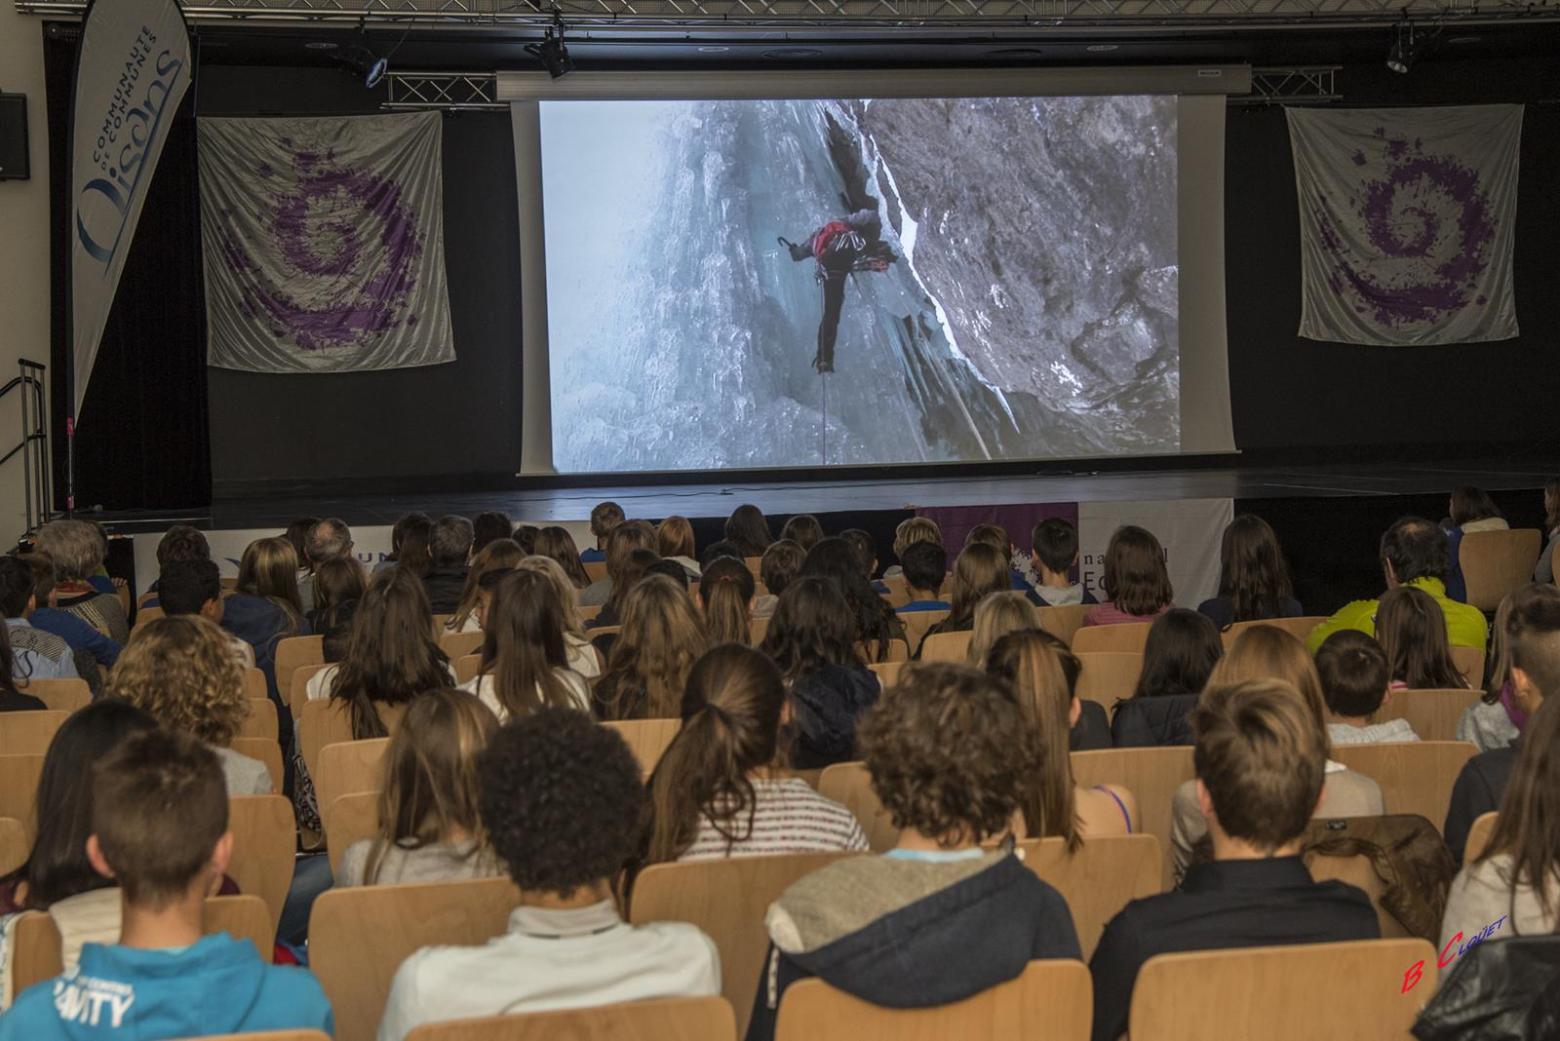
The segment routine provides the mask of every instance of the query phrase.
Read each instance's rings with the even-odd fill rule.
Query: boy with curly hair
[[[412,954],[396,972],[377,1041],[399,1041],[420,1023],[591,1006],[661,997],[708,996],[720,993],[720,967],[715,944],[696,927],[683,923],[626,924],[618,914],[612,891],[613,879],[637,850],[645,795],[638,764],[621,736],[579,711],[544,707],[501,728],[479,759],[481,816],[491,844],[521,892],[520,905],[511,914],[508,931],[482,947],[429,947]]]
[[[883,855],[844,858],[796,882],[771,906],[765,919],[771,945],[754,1003],[747,1041],[768,1041],[773,1035],[783,991],[798,979],[812,975],[873,1004],[894,1008],[930,1007],[958,1001],[1020,975],[1030,960],[1082,957],[1073,921],[1064,898],[1006,849],[983,849],[980,843],[1006,833],[1031,778],[1038,772],[1038,744],[1014,738],[1027,728],[1017,703],[1000,681],[969,667],[940,663],[913,666],[882,697],[857,728],[857,748],[871,776],[873,790],[901,832],[896,847]]]

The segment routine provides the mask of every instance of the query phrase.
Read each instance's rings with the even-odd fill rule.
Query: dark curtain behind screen
[[[185,95],[153,178],[110,313],[83,405],[76,440],[76,500],[78,509],[156,509],[206,506],[212,498],[205,351],[206,330],[202,271],[195,110],[198,83]],[[69,124],[79,28],[50,25],[44,31],[51,188],[51,391],[56,499],[64,507],[66,446],[64,420],[69,408],[69,298],[71,225]]]

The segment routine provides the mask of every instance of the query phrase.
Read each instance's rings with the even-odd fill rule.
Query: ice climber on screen
[[[898,258],[881,239],[881,222],[877,211],[864,209],[825,223],[802,243],[793,243],[782,237],[778,241],[787,248],[794,262],[814,258],[817,263],[815,278],[822,290],[823,309],[818,331],[817,352],[812,363],[820,374],[834,372],[834,351],[848,276],[857,271],[885,271]]]

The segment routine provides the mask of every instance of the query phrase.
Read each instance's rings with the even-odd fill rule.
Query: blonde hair
[[[983,664],[991,675],[1009,682],[1031,730],[1031,737],[1038,749],[1038,769],[1031,775],[1022,807],[1027,830],[1034,836],[1062,836],[1070,852],[1082,844],[1070,757],[1071,711],[1074,698],[1061,656],[1046,633],[1032,628],[1008,633],[996,640]]]
[[[892,549],[896,558],[900,557],[908,546],[921,542],[935,542],[941,545],[942,533],[937,523],[929,518],[917,516],[906,519],[896,527]]]
[[[583,638],[585,631],[578,604],[579,591],[570,578],[562,564],[550,557],[539,555],[531,555],[523,558],[515,565],[517,570],[538,572],[548,577],[557,592],[560,608],[562,625],[565,633]]]
[[[292,625],[292,632],[297,632],[302,616],[302,603],[297,582],[299,562],[296,552],[288,539],[279,536],[257,539],[246,548],[241,558],[236,586],[238,592],[265,598],[283,608]]]
[[[226,748],[238,734],[249,712],[243,670],[224,631],[198,614],[159,618],[136,628],[110,673],[103,696],[122,699],[146,711],[163,726],[189,734],[209,744]]]
[[[972,633],[966,657],[966,662],[978,668],[983,667],[987,654],[998,639],[1011,632],[1039,627],[1039,614],[1022,592],[1010,591],[988,595],[976,605]]]
[[[687,593],[667,576],[649,575],[634,586],[623,602],[622,629],[611,645],[606,671],[595,688],[604,719],[678,718],[685,685],[694,664],[706,650],[708,637]]]
[[[1300,693],[1324,733],[1327,711],[1319,675],[1312,658],[1299,639],[1284,630],[1268,625],[1257,625],[1243,631],[1215,666],[1205,686],[1204,696],[1216,687],[1232,686],[1252,681],[1278,681],[1291,687]]]
[[[695,555],[695,539],[691,522],[685,517],[674,515],[664,519],[656,529],[659,555],[668,558],[681,556],[691,558]]]
[[[57,577],[64,580],[84,580],[93,574],[104,562],[104,543],[95,527],[87,522],[76,520],[58,520],[44,525],[37,535],[37,548],[52,559]]]

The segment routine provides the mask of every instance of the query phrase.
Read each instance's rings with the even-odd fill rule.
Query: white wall
[[[22,357],[49,364],[50,313],[47,140],[41,19],[17,14],[10,0],[0,0],[0,91],[27,94],[31,180],[0,182],[0,385],[17,373],[17,360]],[[0,465],[0,548],[22,533],[25,523],[22,454]],[[14,391],[0,402],[0,456],[20,440],[19,391]]]

